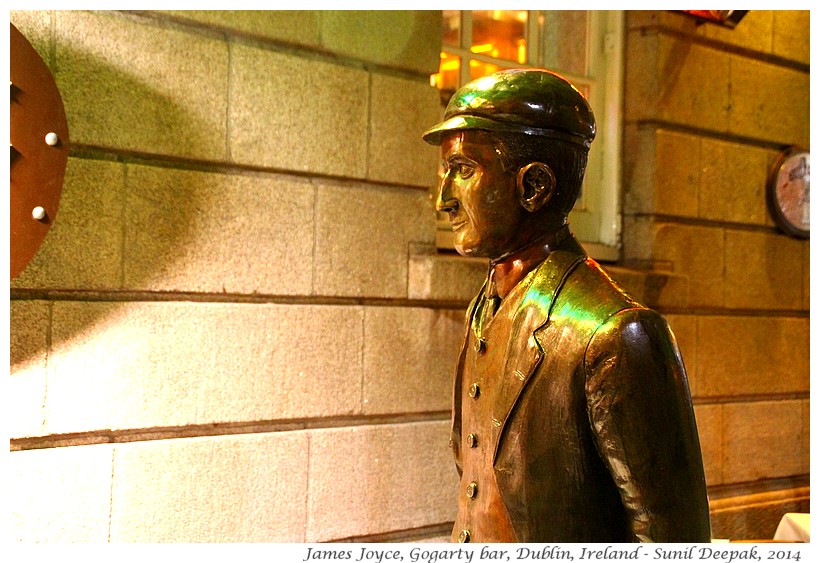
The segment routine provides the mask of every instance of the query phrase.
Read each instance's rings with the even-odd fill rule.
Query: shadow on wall
[[[686,61],[692,48],[692,42],[679,39],[673,43],[673,53],[667,53],[665,63],[662,70],[659,75],[666,77],[663,83],[664,87],[658,96],[659,104],[668,104],[668,97],[674,94],[678,88],[681,73],[685,67]]]
[[[403,68],[406,61],[413,61],[418,59],[420,55],[417,51],[419,45],[438,45],[440,41],[440,30],[429,26],[424,16],[412,11],[393,10],[389,11],[333,11],[321,11],[321,41],[324,47],[336,52],[345,53],[368,60],[375,60],[387,65]],[[428,37],[429,41],[420,41],[419,37]]]
[[[45,241],[25,270],[11,284],[11,313],[11,374],[21,376],[32,368],[45,367],[47,353],[81,336],[128,306],[119,300],[118,292],[146,290],[156,285],[156,280],[178,268],[175,264],[193,242],[195,216],[209,205],[204,183],[207,176],[140,163],[133,158],[114,156],[94,148],[74,147],[71,151],[57,215]],[[168,138],[167,126],[184,132],[206,128],[165,94],[155,90],[124,71],[70,45],[60,45],[57,65],[42,49],[49,44],[40,37],[34,44],[55,76],[65,107],[72,141],[99,146],[126,147],[135,140],[150,148],[150,134]],[[118,139],[117,128],[129,126],[125,140]],[[28,37],[31,26],[27,21],[18,28]],[[67,319],[67,311],[82,313]],[[114,301],[103,305],[88,301]],[[58,325],[57,307],[63,311]],[[16,290],[36,290],[33,294]],[[139,100],[137,108],[129,102]],[[133,135],[141,127],[144,133]]]

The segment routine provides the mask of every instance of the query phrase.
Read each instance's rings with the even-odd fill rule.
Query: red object
[[[11,137],[10,184],[10,272],[12,280],[24,269],[37,252],[56,216],[68,155],[69,136],[64,106],[55,82],[46,64],[25,37],[11,24],[10,35],[10,133]]]

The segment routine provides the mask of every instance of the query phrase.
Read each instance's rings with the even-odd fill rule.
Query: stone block
[[[225,150],[228,77],[228,47],[224,41],[101,12],[56,11],[56,80],[64,101],[72,142],[152,153],[221,161],[225,159]]]
[[[626,12],[626,27],[630,30],[640,30],[645,33],[649,33],[663,31],[673,31],[690,35],[694,34],[699,26],[698,20],[682,13],[674,12],[670,10],[630,10]]]
[[[111,543],[131,542],[150,543],[300,542],[304,540],[305,507],[308,479],[308,435],[304,432],[240,435],[157,441],[117,445],[114,460],[114,484],[112,490]]]
[[[45,370],[48,348],[49,318],[49,303],[45,301],[22,301],[14,300],[9,302],[9,323],[10,359],[11,375],[27,372],[39,372]]]
[[[648,127],[641,127],[633,123],[624,125],[622,142],[623,188],[622,204],[624,214],[628,215],[652,213],[654,205],[654,197],[658,187],[655,182],[654,173],[655,168],[657,143],[655,130]]]
[[[319,45],[320,20],[321,12],[310,10],[175,10],[161,12],[180,20],[187,20],[208,25],[228,31],[237,32],[261,38],[306,46],[315,47]]]
[[[54,222],[38,252],[21,274],[10,285],[17,288],[92,289],[118,289],[121,285],[122,257],[122,217],[124,181],[124,165],[111,162],[70,158]]]
[[[112,447],[107,444],[64,448],[56,448],[16,451],[8,454],[5,475],[12,486],[7,487],[7,506],[9,517],[8,539],[20,543],[104,543],[108,541],[111,484],[112,476]]]
[[[772,53],[773,15],[772,10],[750,10],[736,27],[732,28],[716,25],[698,25],[695,32],[698,36],[723,43],[733,47],[739,47],[765,54]]]
[[[773,54],[803,63],[810,64],[810,12],[806,10],[777,10],[772,12],[773,16]]]
[[[456,255],[438,254],[410,254],[409,260],[408,285],[408,298],[415,299],[462,302],[466,307],[480,289],[487,275],[488,265],[486,259],[461,257]]]
[[[713,538],[729,539],[735,541],[771,541],[784,514],[791,512],[806,513],[810,512],[810,491],[808,486],[789,489],[784,489],[733,496],[728,498],[714,499],[710,504]]]
[[[810,405],[810,401],[806,399],[801,401],[802,421],[801,448],[801,453],[802,471],[807,474],[810,473],[810,455],[811,443],[810,436],[811,432]]]
[[[809,319],[781,317],[702,316],[697,319],[698,351],[697,358],[698,390],[700,397],[809,392]]]
[[[699,397],[697,366],[698,368],[698,360],[697,319],[694,315],[671,314],[665,317],[674,335],[680,351],[686,370],[689,384],[690,392],[693,397]]]
[[[228,140],[231,161],[242,164],[327,175],[361,178],[366,176],[367,134],[369,97],[367,72],[363,70],[232,43],[231,54],[229,128]]]
[[[408,244],[433,244],[435,216],[427,194],[420,190],[366,186],[336,185],[328,183],[319,186],[316,212],[317,224],[314,283],[314,294],[321,295],[388,297],[405,298],[408,293]]]
[[[698,40],[706,39],[724,44],[731,48],[741,48],[767,55],[772,54],[800,62],[809,63],[809,12],[790,10],[752,10],[745,15],[740,24],[733,28],[710,24],[704,25],[695,18],[684,14],[669,10],[629,10],[626,15],[626,26],[628,30],[636,30],[646,34],[656,33],[669,34],[683,34]]]
[[[768,479],[792,476],[802,474],[802,451],[801,444],[802,414],[801,401],[791,400],[771,401],[730,403],[723,405],[724,443],[723,471],[727,483],[740,483],[762,479]]]
[[[378,10],[359,11],[353,10],[329,10],[321,12],[321,45],[334,53],[382,65],[399,68],[426,75],[438,72],[442,20],[440,11]]]
[[[694,307],[719,307],[723,306],[724,264],[724,231],[720,228],[674,224],[657,224],[654,229],[654,245],[652,250],[654,259],[671,264],[674,273],[688,276],[690,305]]]
[[[604,268],[616,282],[641,303],[649,307],[657,308],[672,307],[687,307],[689,303],[688,277],[681,275],[675,275],[668,272],[606,265]]]
[[[623,257],[624,261],[639,261],[643,262],[652,260],[654,248],[654,240],[655,222],[653,217],[649,216],[642,216],[624,215],[622,224],[623,232],[622,236],[623,248]],[[668,269],[671,270],[671,265]]]
[[[761,225],[766,225],[767,212],[765,191],[769,169],[768,164],[769,153],[765,150],[732,143],[703,138],[700,158],[702,171],[699,186],[699,217],[706,219]]]
[[[356,307],[156,302],[108,303],[58,302],[54,304],[52,354],[49,359],[46,428],[49,433],[66,433],[105,429],[152,428],[359,414],[361,401],[363,312]]]
[[[728,129],[730,56],[715,49],[692,43],[686,36],[674,35],[643,34],[637,31],[628,33],[625,80],[626,87],[624,116],[626,121],[663,121],[723,132]]]
[[[645,277],[645,286],[643,297],[647,306],[656,308],[677,307],[688,307],[690,303],[689,290],[690,280],[687,276],[681,275],[676,275],[661,271],[649,271]]]
[[[46,392],[46,372],[50,321],[49,303],[42,301],[10,301],[9,306],[10,373],[6,389],[7,428],[11,437],[18,437],[39,435],[42,431],[44,416],[43,406]]]
[[[449,421],[435,421],[319,430],[311,433],[307,531],[305,541],[316,542],[422,527],[453,521],[457,505],[457,489],[458,477],[448,445]]]
[[[735,230],[727,230],[725,245],[725,306],[731,308],[768,309],[799,309],[803,306],[802,296],[803,272],[802,274],[803,254],[802,242],[785,235]]]
[[[626,214],[648,214],[652,213],[694,217],[697,213],[697,191],[700,174],[699,159],[700,143],[697,137],[646,126],[631,125],[625,128],[624,169],[624,210]]]
[[[731,59],[731,94],[728,131],[733,134],[789,145],[810,146],[809,95],[809,73],[781,67],[735,55]]]
[[[722,426],[722,405],[696,405],[694,409],[698,431],[707,486],[711,487],[723,484],[724,480],[722,468],[723,461]]]
[[[624,60],[630,62],[624,66],[624,95],[623,118],[625,125],[646,120],[651,120],[658,112],[658,98],[659,78],[656,69],[660,52],[660,39],[657,33],[645,33],[639,30],[627,32],[626,37],[626,43]]]
[[[52,73],[54,72],[51,31],[52,11],[24,10],[9,10],[9,20],[28,41],[43,60]]]
[[[679,124],[723,132],[727,130],[730,104],[730,58],[727,54],[715,49],[691,43],[689,39],[673,36],[661,36],[659,44],[660,51],[657,67],[641,70],[657,73],[658,90],[654,93],[657,97],[658,111],[654,118]]]
[[[450,543],[452,540],[450,533],[445,535],[437,535],[429,538],[417,540],[411,540],[415,543]]]
[[[810,243],[807,241],[802,244],[803,253],[802,276],[802,309],[806,310],[810,310],[810,285],[811,287],[810,278],[811,273],[810,270],[810,263],[811,259],[810,252]]]
[[[438,148],[425,143],[421,138],[422,133],[441,119],[442,112],[438,91],[426,82],[395,77],[372,74],[371,83],[370,132],[368,151],[368,178],[377,181],[422,186],[430,189],[436,184]],[[413,108],[413,112],[399,111],[402,107]]]
[[[293,177],[203,173],[145,166],[128,165],[125,234],[124,287],[128,289],[286,295],[310,295],[312,273],[314,188],[309,181]]]
[[[464,332],[464,312],[460,310],[449,310],[390,307],[367,307],[365,311],[363,410],[365,414],[375,414],[442,411],[450,411],[452,395],[453,375]]]
[[[690,217],[697,217],[699,188],[702,180],[702,157],[700,139],[693,136],[659,129],[656,134],[656,142],[654,166],[654,213]]]

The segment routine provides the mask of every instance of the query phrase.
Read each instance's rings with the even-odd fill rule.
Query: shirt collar
[[[559,246],[570,234],[568,225],[563,225],[560,229],[543,237],[520,249],[495,261],[490,263],[485,293],[488,298],[499,297],[503,299],[527,274],[544,261],[553,250]]]

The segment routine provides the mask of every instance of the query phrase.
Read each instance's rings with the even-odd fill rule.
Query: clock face
[[[810,174],[809,151],[792,151],[783,154],[776,164],[769,185],[769,199],[770,209],[777,225],[788,234],[801,238],[809,238],[810,224]]]

